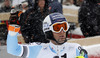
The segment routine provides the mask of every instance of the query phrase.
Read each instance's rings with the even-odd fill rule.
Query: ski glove
[[[19,25],[11,24],[13,25],[9,25],[8,30],[10,35],[12,36],[16,35],[19,31],[20,30],[20,26]]]

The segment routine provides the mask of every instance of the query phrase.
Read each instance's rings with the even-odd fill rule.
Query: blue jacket
[[[63,10],[61,3],[58,2],[58,0],[48,0],[49,2],[49,7],[50,13],[59,12],[59,13],[63,13],[62,8]]]

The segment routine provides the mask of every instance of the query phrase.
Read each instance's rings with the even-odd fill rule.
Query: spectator
[[[10,14],[9,20],[9,24],[18,24],[19,25],[20,24],[18,20],[20,16],[20,14],[23,12],[18,10],[19,9],[12,8]]]
[[[29,5],[28,1],[23,1],[21,5],[22,5],[22,12],[23,12],[20,16],[19,20],[18,21],[20,22],[20,26],[24,25],[25,21],[25,18],[27,18],[27,16],[31,13],[33,8],[31,9],[30,10],[28,5]]]
[[[49,2],[49,7],[50,13],[59,12],[59,13],[63,13],[63,12],[62,9],[63,11],[62,4],[57,1],[59,0],[48,0]]]
[[[17,32],[18,32],[20,28],[18,26],[12,25],[9,26],[9,31],[7,39],[7,52],[13,55],[19,56],[25,58],[88,58],[86,50],[85,50],[82,48],[81,47],[79,44],[73,43],[67,43],[66,40],[67,42],[66,32],[67,32],[69,28],[68,27],[68,23],[64,16],[62,14],[58,13],[53,13],[49,15],[44,19],[43,24],[43,31],[45,32],[46,38],[50,40],[50,43],[38,45],[18,45],[17,40]],[[13,27],[14,29],[14,30],[12,29]],[[16,30],[18,31],[13,31]]]
[[[11,13],[10,17],[9,22],[10,20],[10,24],[16,24],[20,25],[20,21],[19,18],[21,14],[24,15],[22,13],[26,11],[28,8],[28,2],[26,1],[21,1],[21,4],[18,4],[14,7],[12,9],[10,15]]]
[[[100,0],[84,0],[79,10],[79,21],[81,29],[82,32],[85,37],[89,37],[93,36],[100,35],[100,31],[99,28],[100,30],[100,25],[99,20],[100,22],[99,18],[100,20],[100,9],[99,11],[100,7]]]
[[[28,7],[33,7],[34,5],[34,0],[25,0],[28,1]]]
[[[11,4],[10,0],[4,0],[4,2],[0,9],[0,12],[10,12],[11,10]]]
[[[21,5],[22,7],[22,12],[26,12],[24,11],[28,10],[28,2],[27,1],[23,1]]]
[[[77,6],[81,6],[81,4],[82,4],[84,0],[78,0],[77,2]]]
[[[8,35],[7,25],[4,23],[0,23],[0,41],[1,45],[6,45],[7,33]]]
[[[42,22],[47,15],[49,14],[48,5],[48,1],[46,0],[35,0],[34,6],[33,7],[35,8],[31,8],[26,11],[22,17],[20,17],[20,20],[23,20],[21,24],[21,31],[22,35],[24,38],[26,43],[33,42],[47,42],[45,38],[45,36],[42,30]]]
[[[20,18],[23,17],[25,12],[29,9],[28,4],[28,2],[27,1],[23,1],[21,5],[22,7],[22,12],[19,19],[18,20],[20,23],[21,26],[21,22],[23,24],[22,22],[24,20]]]

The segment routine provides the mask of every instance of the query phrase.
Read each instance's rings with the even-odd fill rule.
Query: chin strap
[[[64,39],[66,40],[62,43],[59,43],[57,40],[56,43],[60,44],[60,45],[65,43],[66,41],[67,43],[67,39]]]

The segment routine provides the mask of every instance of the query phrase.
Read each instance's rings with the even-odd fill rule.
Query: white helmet
[[[67,20],[62,14],[58,13],[54,13],[50,14],[44,19],[43,24],[43,29],[44,33],[48,31],[56,32],[52,29],[53,25],[53,24],[66,22],[67,24],[67,32],[69,28],[69,26]]]
[[[67,32],[69,28],[69,26],[66,18],[61,14],[60,13],[53,13],[48,15],[44,20],[43,22],[43,31],[45,33],[46,39],[53,40],[59,44],[62,44],[67,41],[67,39],[65,39],[65,41],[63,43],[60,43],[59,42],[55,40],[54,36],[53,35],[52,32],[56,32],[56,33],[59,33],[63,29],[64,32],[66,32],[66,38],[68,33],[69,33]],[[57,30],[54,30],[54,26],[56,25],[57,26],[57,23],[59,28],[59,29],[57,29],[57,27],[56,28]],[[59,26],[60,26],[60,27]],[[57,31],[58,30],[58,31]]]

